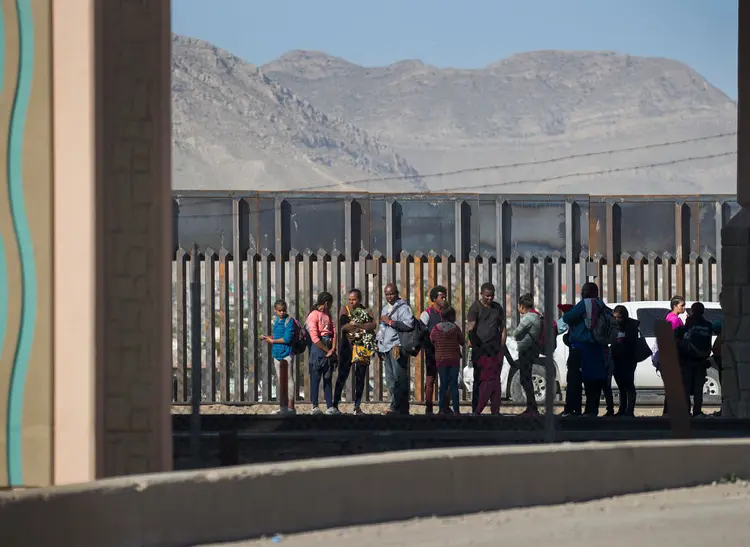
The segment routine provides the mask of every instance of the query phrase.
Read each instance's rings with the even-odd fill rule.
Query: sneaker
[[[340,415],[341,413],[338,409],[334,407],[331,407],[326,410],[325,414],[330,416],[333,415]]]
[[[360,408],[358,407],[353,410],[354,415],[365,415],[365,412]]]
[[[286,416],[295,415],[296,413],[297,412],[293,409],[289,408],[283,408],[274,412],[274,415],[281,416]]]
[[[527,409],[519,415],[522,417],[536,417],[540,416],[540,414],[538,410],[533,408],[527,408]]]
[[[559,416],[563,418],[576,417],[582,416],[580,415],[582,414],[578,411],[563,411]]]
[[[607,410],[605,414],[604,413],[604,417],[614,417],[615,415],[615,414],[614,410]]]
[[[322,412],[320,408],[317,407],[313,407],[310,413],[312,415],[322,415]]]

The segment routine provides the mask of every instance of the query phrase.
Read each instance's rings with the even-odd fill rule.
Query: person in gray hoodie
[[[539,415],[532,380],[532,369],[538,358],[541,351],[543,322],[541,314],[535,309],[533,296],[527,293],[520,297],[518,303],[518,310],[521,317],[518,325],[512,334],[517,343],[518,358],[517,362],[520,381],[526,395],[527,407],[522,416]]]
[[[411,308],[406,300],[400,298],[398,290],[394,283],[388,283],[385,287],[384,292],[386,303],[381,312],[376,339],[379,355],[384,368],[386,384],[391,397],[391,404],[385,414],[409,414],[409,393],[410,389],[409,368],[409,355],[401,350],[400,333],[409,331],[414,328],[414,317]]]

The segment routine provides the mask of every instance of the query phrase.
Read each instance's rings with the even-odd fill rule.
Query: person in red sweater
[[[480,389],[475,414],[479,416],[490,401],[491,414],[495,415],[499,414],[502,393],[501,384],[501,369],[504,356],[500,347],[492,343],[486,343],[482,345],[475,344],[476,340],[473,339],[476,335],[473,333],[470,334],[473,351],[477,351],[478,354],[475,361],[480,370]]]
[[[461,363],[464,336],[460,327],[455,323],[456,317],[456,310],[446,304],[440,311],[441,321],[430,331],[430,339],[434,347],[434,356],[439,377],[439,414],[458,414],[460,410],[459,402],[458,379]],[[452,403],[452,411],[448,405],[448,394],[449,390]]]

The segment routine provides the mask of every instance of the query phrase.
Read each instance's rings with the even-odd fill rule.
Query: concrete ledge
[[[587,500],[623,494],[705,484],[732,474],[745,478],[750,477],[750,440],[701,440],[549,445],[416,451],[220,469],[137,476],[106,480],[88,484],[0,494],[0,545],[108,546],[180,546],[243,539],[268,535],[435,515],[446,515]]]

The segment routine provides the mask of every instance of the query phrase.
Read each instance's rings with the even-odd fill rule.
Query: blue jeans
[[[322,379],[324,395],[327,409],[333,407],[332,381],[334,364],[319,347],[314,344],[310,346],[308,364],[311,383],[310,389],[312,406],[317,407],[319,403],[319,392]],[[323,339],[324,344],[329,344],[329,339]]]
[[[456,414],[460,412],[460,407],[458,383],[458,378],[460,365],[454,366],[445,366],[437,368],[438,372],[440,385],[439,394],[439,408],[441,412],[448,408],[448,402],[447,397],[449,392],[453,410]]]

